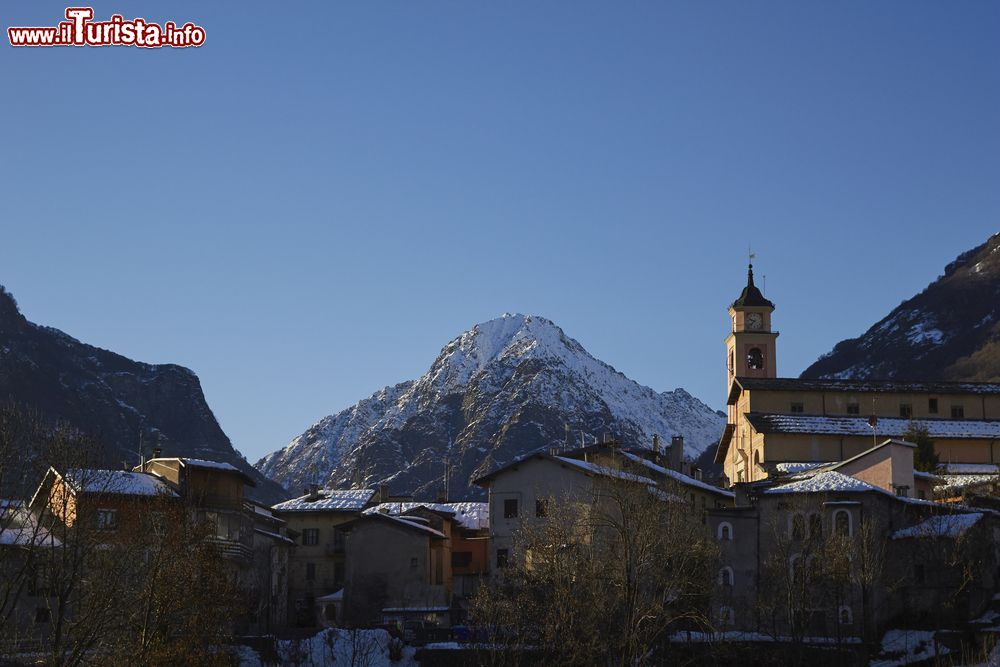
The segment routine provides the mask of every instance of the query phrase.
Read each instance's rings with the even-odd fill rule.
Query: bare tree
[[[491,583],[482,587],[472,603],[471,616],[478,626],[487,628],[489,645],[502,650],[484,651],[483,663],[515,665],[527,650],[539,651],[548,665],[610,664],[647,665],[667,635],[685,622],[705,623],[717,552],[693,506],[682,500],[677,488],[657,487],[633,479],[597,478],[591,491],[576,498],[549,499],[546,517],[525,524],[515,538],[514,554],[507,568]]]

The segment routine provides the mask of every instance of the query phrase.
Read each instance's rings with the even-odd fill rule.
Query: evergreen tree
[[[939,459],[934,447],[934,441],[930,438],[928,428],[918,423],[912,421],[902,439],[917,445],[914,455],[914,470],[929,472],[935,472],[939,464]]]

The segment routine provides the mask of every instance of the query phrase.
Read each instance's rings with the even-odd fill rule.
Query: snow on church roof
[[[978,512],[965,514],[933,516],[914,526],[896,531],[892,536],[893,539],[937,537],[948,538],[957,538],[974,525],[982,518],[983,513]]]
[[[794,433],[863,436],[872,437],[873,431],[867,417],[840,417],[762,413],[750,412],[745,416],[758,433]],[[927,419],[918,421],[921,426],[926,427],[931,438],[965,439],[1000,438],[1000,420]],[[880,417],[874,430],[875,436],[888,438],[902,436],[914,424],[913,420],[904,418],[888,418]]]

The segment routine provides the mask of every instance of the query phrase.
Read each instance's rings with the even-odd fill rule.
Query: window
[[[800,554],[793,554],[789,559],[789,571],[791,582],[800,583],[800,578],[802,575],[802,569],[799,563],[800,559]]]
[[[334,584],[339,586],[343,583],[344,579],[344,565],[340,563],[336,563],[334,566]]]
[[[849,403],[847,406],[847,413],[849,414],[856,415],[860,414],[860,407],[858,403]]]
[[[418,563],[418,558],[414,557],[410,557],[410,569],[414,570],[417,569],[419,562]]]
[[[727,522],[723,522],[719,524],[717,531],[717,539],[722,540],[729,541],[733,539],[733,530],[731,524]]]
[[[800,402],[792,402],[790,407],[792,413],[804,413],[804,404]]]
[[[805,538],[805,519],[803,515],[798,512],[791,517],[791,537],[795,540],[801,540]]]
[[[908,403],[901,403],[899,407],[899,416],[903,418],[910,418],[912,415],[912,405]]]
[[[926,498],[926,493],[925,491],[921,489],[922,490],[918,490],[918,499],[925,500]]]
[[[302,539],[302,544],[308,546],[314,546],[319,544],[319,528],[307,528],[303,530]]]
[[[845,510],[837,510],[834,514],[834,530],[836,535],[843,536],[851,536],[852,532],[851,517],[849,511]]]
[[[814,539],[822,537],[823,531],[823,525],[822,518],[817,512],[809,515],[809,536]]]
[[[938,414],[938,398],[929,398],[928,403],[928,412],[932,414]]]
[[[471,565],[472,561],[472,552],[454,552],[453,550],[451,561],[452,567],[467,567]]]
[[[502,569],[508,566],[509,557],[509,553],[508,549],[497,549],[496,554],[496,567]]]
[[[733,586],[734,578],[734,574],[732,568],[727,565],[719,570],[718,575],[718,584],[721,586]]]
[[[954,419],[964,419],[964,406],[960,405],[951,405],[951,417]]]
[[[118,514],[117,510],[111,509],[97,509],[97,529],[103,531],[114,531],[118,529]]]
[[[316,578],[316,567],[315,563],[306,563],[306,580],[310,581],[314,581]]]
[[[535,502],[535,517],[547,517],[547,499],[543,498],[537,498]]]
[[[733,373],[734,367],[734,351],[730,349],[729,359],[728,370]]]
[[[747,367],[750,369],[762,369],[764,364],[763,359],[763,354],[760,349],[755,347],[750,349],[747,354]]]
[[[733,607],[724,606],[719,608],[718,617],[718,622],[720,626],[733,626],[735,622]]]
[[[847,606],[842,606],[839,608],[838,615],[839,623],[842,625],[851,625],[853,622],[853,616],[851,608]]]
[[[897,496],[904,497],[909,497],[909,486],[905,485],[894,485],[893,488]]]
[[[507,519],[518,518],[518,499],[504,499],[504,518]]]

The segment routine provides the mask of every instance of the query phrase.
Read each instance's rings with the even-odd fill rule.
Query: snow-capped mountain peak
[[[454,497],[477,494],[467,486],[475,476],[527,452],[611,435],[629,444],[650,446],[653,435],[685,435],[688,452],[694,457],[716,441],[725,419],[682,389],[661,393],[640,385],[593,356],[549,319],[533,315],[507,314],[477,325],[446,344],[426,374],[418,379],[388,387],[352,407],[322,419],[284,448],[260,460],[257,467],[292,490],[316,480],[334,486],[388,481],[396,492],[428,496],[444,485],[444,461],[448,459],[452,471],[448,482]]]

